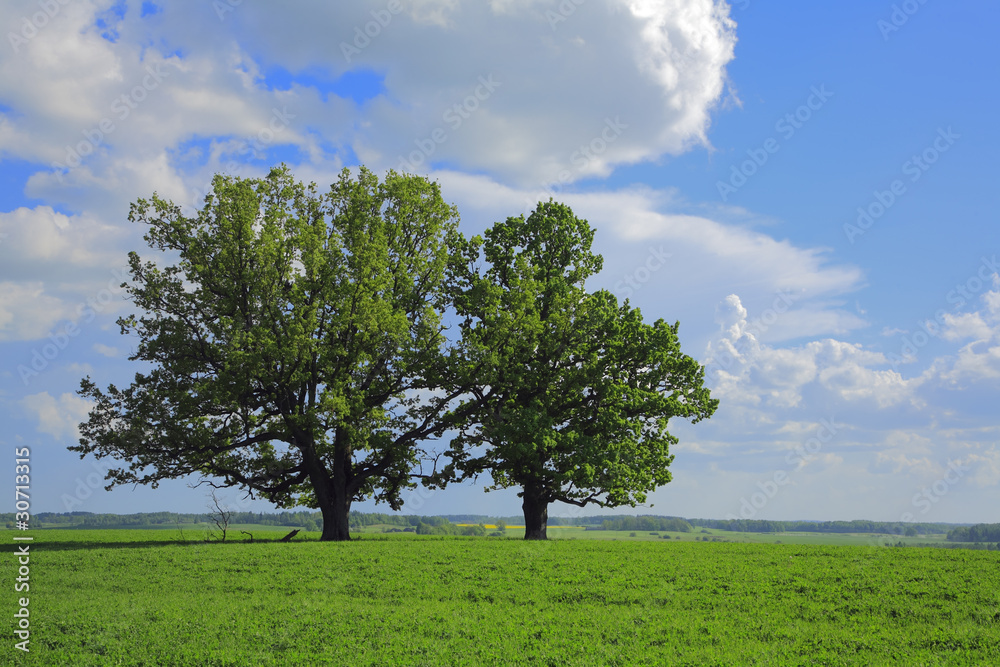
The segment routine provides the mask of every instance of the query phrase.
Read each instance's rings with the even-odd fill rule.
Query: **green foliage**
[[[487,530],[484,524],[481,523],[476,525],[463,527],[461,533],[462,535],[480,537],[487,535]]]
[[[416,535],[447,535],[454,534],[449,524],[434,524],[421,521],[416,527]]]
[[[42,665],[326,665],[671,665],[675,664],[984,665],[1000,663],[1000,577],[995,553],[985,551],[755,545],[674,541],[557,541],[548,543],[441,537],[364,538],[349,545],[297,542],[171,543],[163,531],[37,531],[32,548],[44,562],[42,588],[60,593],[31,595],[32,653],[9,664]],[[7,581],[15,580],[16,558],[0,563]]]
[[[86,377],[79,394],[95,402],[75,452],[115,457],[129,465],[109,471],[110,484],[151,484],[196,473],[223,479],[225,484],[243,487],[283,507],[298,504],[322,509],[332,538],[345,539],[350,502],[373,497],[398,509],[420,455],[418,443],[450,426],[444,415],[449,398],[434,395],[443,362],[441,316],[447,302],[443,284],[448,254],[446,239],[456,233],[457,211],[442,200],[438,187],[422,178],[389,172],[383,182],[363,167],[355,178],[345,169],[327,194],[298,182],[282,166],[261,180],[216,176],[204,207],[195,217],[184,217],[179,207],[156,196],[133,203],[128,219],[147,228],[145,239],[150,247],[179,259],[165,268],[130,253],[131,282],[123,286],[140,313],[119,320],[122,333],[139,337],[132,360],[148,363],[153,370],[137,373],[131,387],[100,389]]]
[[[541,202],[529,217],[519,216],[496,224],[483,236],[463,241],[450,267],[455,285],[454,302],[461,324],[463,358],[468,380],[477,383],[472,391],[482,408],[478,418],[453,441],[454,468],[466,476],[489,471],[495,488],[524,487],[523,497],[540,507],[556,500],[581,506],[593,503],[604,506],[634,505],[644,502],[647,492],[671,480],[669,446],[677,441],[667,430],[669,418],[684,417],[696,422],[713,414],[717,404],[703,386],[703,367],[680,351],[676,325],[644,323],[640,311],[618,301],[609,291],[587,292],[583,283],[602,267],[602,257],[591,252],[594,231],[565,205]],[[478,266],[482,256],[488,267]]]
[[[603,520],[601,525],[602,529],[616,531],[658,531],[689,532],[693,530],[692,525],[684,519],[676,517],[663,517],[643,516],[635,517],[623,516]]]
[[[976,525],[965,527],[958,527],[948,532],[947,539],[954,542],[974,542],[976,543],[1000,541],[1000,524],[974,524]]]

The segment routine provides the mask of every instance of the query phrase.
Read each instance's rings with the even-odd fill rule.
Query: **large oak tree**
[[[471,393],[481,412],[452,442],[452,462],[446,472],[457,477],[490,473],[494,488],[520,487],[527,539],[545,539],[548,505],[556,500],[581,507],[592,504],[607,507],[644,503],[646,493],[671,480],[669,446],[678,440],[667,431],[669,419],[680,416],[696,422],[712,415],[718,404],[703,385],[703,367],[680,351],[676,323],[645,323],[639,310],[618,302],[608,291],[586,292],[584,281],[602,268],[602,257],[591,252],[594,231],[565,205],[541,202],[533,213],[495,224],[484,236],[465,241],[452,260],[454,302],[460,321],[462,353],[470,373]]]
[[[324,540],[349,540],[348,514],[353,501],[374,497],[397,509],[421,458],[420,443],[454,425],[458,413],[447,411],[450,401],[465,390],[454,382],[451,396],[438,390],[445,357],[441,318],[446,306],[445,281],[450,236],[456,235],[457,211],[442,200],[438,186],[418,177],[389,173],[382,182],[363,167],[355,178],[346,169],[326,194],[297,182],[283,166],[261,180],[216,176],[204,207],[192,218],[158,196],[132,204],[129,220],[148,227],[145,238],[150,247],[177,259],[165,267],[130,252],[131,282],[122,285],[140,313],[118,320],[122,333],[139,337],[132,359],[150,364],[127,388],[100,388],[87,377],[79,393],[95,402],[75,452],[118,459],[128,464],[108,472],[109,486],[138,483],[156,485],[162,480],[200,474],[219,486],[236,486],[285,507],[300,504],[321,509]]]

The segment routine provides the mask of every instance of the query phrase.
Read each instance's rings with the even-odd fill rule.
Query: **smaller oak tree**
[[[583,282],[602,267],[602,258],[590,252],[594,233],[586,221],[576,218],[568,206],[551,202],[539,204],[529,217],[519,216],[494,225],[484,236],[465,241],[451,262],[453,301],[460,320],[462,354],[473,377],[466,378],[479,409],[477,422],[466,425],[452,442],[449,474],[460,478],[490,472],[494,488],[520,487],[527,539],[546,539],[548,505],[557,501],[579,506],[634,506],[645,501],[646,493],[671,480],[669,446],[678,440],[667,431],[669,418],[684,417],[696,422],[711,416],[718,405],[703,385],[704,368],[681,352],[676,329],[662,320],[647,325],[638,309],[621,303],[608,291],[586,292]],[[482,254],[489,266],[484,270],[478,265]]]

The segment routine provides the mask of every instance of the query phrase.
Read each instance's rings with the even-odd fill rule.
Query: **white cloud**
[[[993,280],[996,290],[984,292],[980,299],[982,304],[979,310],[965,313],[945,314],[942,336],[946,341],[973,340],[961,348],[955,357],[936,360],[928,374],[939,374],[941,379],[953,386],[969,381],[1000,380],[1000,276],[994,275]]]
[[[21,405],[38,419],[38,431],[50,435],[57,440],[74,440],[74,445],[80,436],[78,425],[86,419],[93,403],[71,393],[64,393],[57,400],[47,392],[40,393],[26,396],[21,401]]]
[[[883,354],[865,349],[859,345],[828,338],[789,348],[776,348],[760,343],[748,326],[748,313],[738,296],[730,294],[720,306],[720,333],[709,345],[706,362],[708,377],[719,383],[716,390],[722,396],[746,405],[765,405],[770,409],[796,408],[802,403],[804,389],[810,385],[823,389],[826,397],[836,402],[828,408],[833,409],[838,403],[872,401],[881,408],[913,399],[913,390],[920,384],[920,380],[905,380],[897,372],[876,368],[889,362]]]
[[[10,341],[33,340],[43,338],[52,332],[57,322],[75,316],[71,307],[60,299],[44,293],[44,285],[40,282],[17,283],[13,282],[0,282],[0,341]]]
[[[104,267],[123,260],[125,254],[117,247],[127,232],[122,227],[104,223],[88,215],[67,215],[57,212],[48,206],[41,206],[33,209],[22,207],[10,212],[0,212],[0,233],[4,234],[4,243],[0,245],[0,278],[23,280],[35,278],[57,280],[66,275],[66,271],[78,268]]]
[[[944,315],[946,326],[942,334],[945,340],[953,341],[970,338],[978,341],[989,340],[993,335],[993,331],[989,324],[984,320],[982,314],[977,312],[954,315],[949,313]]]
[[[61,5],[60,11],[25,44],[19,46],[15,56],[0,60],[0,89],[15,112],[5,117],[0,136],[0,149],[19,157],[47,162],[61,159],[64,144],[81,140],[81,130],[88,129],[107,113],[106,107],[114,97],[110,92],[121,86],[128,63],[116,51],[116,46],[101,37],[94,23],[96,13],[111,3],[85,0]],[[20,25],[22,18],[39,11],[38,4],[30,2],[3,3],[0,19],[4,25]],[[12,101],[7,95],[13,91],[18,92]]]
[[[451,16],[459,6],[459,0],[411,0],[406,9],[409,16],[416,23],[438,26],[442,28],[451,28],[455,27]],[[521,2],[519,6],[509,2],[491,2],[491,9],[498,13],[513,13],[517,9],[522,9],[527,3]]]
[[[386,28],[392,37],[374,41],[358,58],[360,62],[386,70],[387,96],[374,100],[367,109],[368,126],[353,148],[366,162],[395,167],[402,159],[421,172],[430,163],[453,162],[470,171],[486,170],[506,182],[535,187],[573,182],[586,177],[607,175],[613,167],[678,154],[695,145],[705,145],[710,112],[723,97],[726,82],[725,67],[733,57],[734,27],[719,2],[700,0],[685,3],[589,2],[583,5],[534,2],[496,4],[472,3],[441,6],[431,23],[403,20]],[[444,141],[427,143],[436,128],[443,131]],[[419,48],[419,42],[433,38],[436,49]],[[496,85],[481,89],[481,80],[495,81]],[[565,17],[558,7],[574,8]]]
[[[722,97],[736,37],[726,4],[712,0],[677,2],[591,1],[569,12],[548,2],[525,0],[473,3],[433,0],[411,3],[349,63],[341,50],[384,4],[307,3],[236,8],[220,22],[207,4],[201,21],[180,5],[165,4],[160,14],[140,19],[138,5],[129,6],[122,21],[107,13],[111,0],[68,4],[15,57],[0,63],[0,98],[12,111],[0,115],[0,149],[16,157],[68,166],[82,158],[82,167],[40,171],[29,180],[28,193],[101,214],[122,213],[127,202],[149,193],[150,186],[184,204],[212,173],[248,163],[247,138],[266,134],[275,108],[295,117],[264,144],[294,144],[310,162],[340,161],[338,153],[351,151],[376,170],[398,166],[400,158],[429,145],[412,169],[426,170],[431,162],[445,161],[513,183],[536,187],[609,173],[614,165],[654,159],[706,143],[709,113]],[[281,67],[294,72],[320,59],[334,78],[348,71],[373,70],[384,73],[385,93],[364,104],[302,86],[268,89],[263,78],[266,68]],[[200,167],[183,162],[176,150],[191,139],[207,139],[209,151]],[[9,25],[37,9],[32,3],[7,3],[0,13]],[[119,34],[115,44],[103,38],[94,22],[99,12]],[[547,15],[553,10],[567,15],[553,27]],[[439,127],[447,137],[442,143],[428,138]]]
[[[440,127],[448,137],[425,152],[430,160],[456,163],[469,170],[487,171],[508,182],[537,185],[607,174],[614,165],[650,160],[706,143],[710,112],[724,96],[727,65],[733,57],[736,34],[725,3],[709,0],[658,2],[592,0],[567,12],[560,5],[539,1],[476,3],[424,0],[395,17],[349,63],[343,49],[383,4],[312,3],[256,6],[253,11],[236,10],[217,23],[209,5],[203,8],[206,20],[199,20],[187,9],[167,3],[156,17],[141,19],[133,5],[118,25],[118,43],[105,41],[93,25],[95,12],[108,3],[83,3],[56,18],[17,60],[0,69],[0,91],[20,91],[0,128],[5,149],[20,156],[64,163],[67,151],[107,118],[115,127],[87,160],[98,168],[104,156],[154,155],[188,138],[254,134],[266,124],[272,107],[287,105],[298,118],[282,139],[310,152],[321,142],[338,149],[347,146],[374,168],[394,166]],[[298,86],[268,91],[261,78],[266,66],[296,71],[322,61],[334,77],[354,69],[384,72],[385,92],[362,107],[347,99]],[[125,119],[114,102],[148,80],[150,66],[162,74]],[[551,11],[565,14],[565,21],[550,22]]]
[[[119,352],[118,347],[108,346],[100,343],[96,343],[91,347],[97,352],[105,356],[113,358],[118,356]]]
[[[956,385],[963,381],[994,380],[1000,379],[1000,345],[993,345],[980,341],[963,346],[948,371],[942,373],[942,378]]]
[[[93,374],[94,370],[90,364],[73,362],[67,365],[65,369],[67,373],[78,376],[84,376]]]
[[[981,487],[993,487],[1000,486],[1000,451],[995,445],[988,450],[981,453],[972,453],[962,462],[973,469],[971,476],[974,483]]]
[[[877,454],[870,468],[875,474],[906,474],[929,479],[941,474],[942,468],[930,458],[936,450],[934,441],[924,433],[909,430],[899,429],[888,433],[879,445],[881,449]]]
[[[818,376],[819,383],[845,401],[864,402],[873,402],[877,407],[882,408],[909,401],[918,404],[912,392],[921,384],[920,378],[907,380],[894,370],[871,368],[887,364],[888,360],[883,354],[863,349],[861,345],[827,339],[809,343],[804,348],[813,353],[818,362],[824,366]]]
[[[725,224],[700,216],[661,213],[656,210],[657,193],[635,190],[631,196],[618,194],[608,198],[607,204],[615,206],[618,212],[607,211],[606,215],[619,221],[614,228],[625,239],[640,241],[662,241],[712,257],[719,263],[732,264],[745,271],[749,280],[768,283],[771,291],[787,290],[797,295],[816,295],[852,291],[860,287],[861,273],[857,268],[849,266],[823,267],[825,250],[819,248],[803,249],[759,232]]]
[[[947,324],[955,334],[945,340],[988,338],[964,345],[956,355],[939,357],[920,376],[907,378],[889,368],[888,358],[879,351],[833,337],[785,346],[760,342],[750,324],[755,314],[734,294],[720,301],[717,311],[717,334],[710,343],[706,363],[713,396],[722,400],[714,418],[695,427],[677,426],[674,434],[716,446],[680,447],[685,456],[730,463],[713,469],[717,486],[735,489],[722,513],[739,513],[743,498],[761,490],[775,471],[793,471],[791,484],[782,490],[782,499],[773,506],[786,519],[790,507],[801,508],[802,516],[823,517],[823,507],[851,506],[851,498],[831,492],[849,478],[850,493],[868,497],[873,511],[865,516],[896,520],[907,514],[923,517],[926,510],[940,508],[966,495],[965,484],[993,488],[1000,485],[1000,460],[995,423],[968,402],[982,403],[987,413],[992,404],[991,393],[962,391],[973,381],[995,381],[1000,370],[996,314],[994,292],[983,294],[980,310],[953,315]],[[836,433],[809,458],[799,458],[797,449],[817,434],[813,420],[826,414],[838,425]],[[764,463],[765,471],[748,475],[746,469]],[[786,449],[790,458],[773,456],[772,451]],[[769,506],[754,516],[765,519],[773,507]],[[671,497],[668,491],[657,492],[657,501]],[[819,496],[810,489],[823,489]]]
[[[735,341],[739,340],[744,334],[748,312],[737,295],[730,294],[720,303],[716,307],[715,321],[720,327],[725,336]]]
[[[130,234],[126,228],[105,223],[88,214],[66,215],[48,206],[24,207],[8,212],[0,212],[0,234],[4,235],[0,248],[0,341],[37,340],[57,332],[56,325],[63,320],[78,321],[82,313],[113,312],[122,305],[120,283],[128,268],[123,240]]]

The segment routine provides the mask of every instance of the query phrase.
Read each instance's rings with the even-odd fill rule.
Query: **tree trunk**
[[[351,461],[349,451],[346,446],[338,446],[334,453],[334,468],[331,476],[323,467],[318,458],[313,462],[317,473],[314,477],[313,485],[318,505],[323,517],[323,528],[320,541],[350,541],[349,524],[349,514],[352,501],[348,489]]]
[[[525,540],[547,540],[547,515],[548,501],[544,495],[544,491],[540,484],[527,484],[524,486],[522,507],[525,521]]]
[[[338,494],[336,489],[331,489],[332,493],[323,494],[329,502],[320,501],[320,494],[317,495],[323,520],[323,528],[320,541],[350,541],[349,522],[350,501],[346,499],[346,490],[342,488]]]

